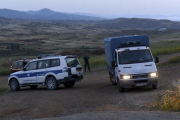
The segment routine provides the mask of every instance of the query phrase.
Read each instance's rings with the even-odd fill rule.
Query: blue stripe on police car
[[[35,72],[23,73],[19,73],[15,74],[17,73],[11,74],[11,78],[13,76],[16,76],[18,78],[31,77],[40,76],[44,76],[48,73],[52,73],[57,74],[62,73],[62,70],[53,70],[49,71],[37,72]]]

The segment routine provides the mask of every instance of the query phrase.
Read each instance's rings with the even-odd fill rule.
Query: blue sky
[[[71,13],[89,13],[102,16],[120,16],[118,17],[125,16],[148,15],[180,15],[180,0],[0,0],[0,8],[6,8],[11,9],[24,11],[31,10],[39,10],[43,8],[47,8],[51,9],[55,11]]]

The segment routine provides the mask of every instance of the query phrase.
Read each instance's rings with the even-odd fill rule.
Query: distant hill
[[[5,25],[13,23],[13,20],[1,17],[0,18],[0,25]]]
[[[157,29],[161,28],[174,29],[180,29],[180,22],[176,22],[168,20],[161,20],[149,19],[133,18],[117,18],[119,19],[105,20],[98,22],[94,23],[94,27],[102,28],[107,29]]]
[[[80,15],[72,14],[57,12],[53,11],[49,9],[44,9],[37,11],[29,11],[25,12],[13,10],[7,9],[0,9],[0,16],[2,17],[14,19],[19,19],[36,20],[105,20],[102,18],[94,17],[90,16]]]

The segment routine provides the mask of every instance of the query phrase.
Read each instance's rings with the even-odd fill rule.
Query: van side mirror
[[[159,63],[159,57],[156,56],[155,61],[155,63]]]
[[[112,67],[117,67],[116,63],[114,62],[116,61],[112,61],[111,63]]]
[[[26,68],[21,69],[24,71],[26,71]]]

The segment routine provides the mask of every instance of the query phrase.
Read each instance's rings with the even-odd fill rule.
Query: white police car
[[[16,91],[20,89],[20,87],[29,86],[33,89],[38,87],[38,85],[46,85],[48,90],[53,90],[57,89],[60,84],[64,84],[65,87],[73,87],[76,81],[79,81],[83,79],[83,72],[82,67],[76,56],[52,56],[54,57],[49,57],[37,59],[35,59],[29,62],[22,70],[23,71],[16,72],[10,75],[10,76],[8,79],[8,84],[10,87],[12,91]]]

